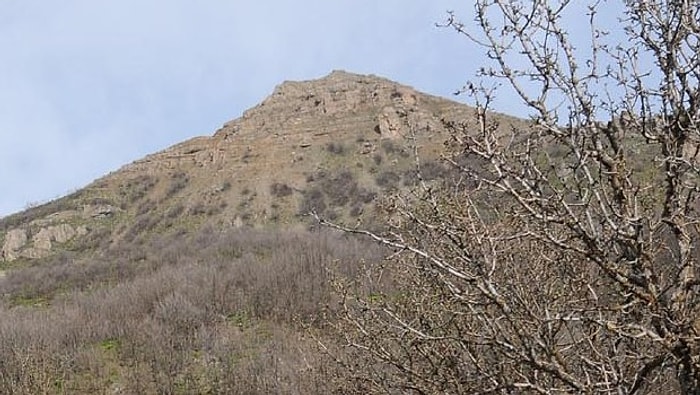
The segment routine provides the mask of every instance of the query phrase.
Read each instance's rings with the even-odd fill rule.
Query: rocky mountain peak
[[[330,126],[339,119],[364,118],[363,122],[374,122],[372,128],[377,127],[376,132],[381,133],[383,128],[388,133],[385,137],[396,137],[397,129],[397,118],[409,118],[409,113],[420,114],[417,118],[424,120],[430,117],[423,113],[433,111],[435,104],[445,104],[446,100],[421,93],[412,88],[378,76],[357,74],[339,70],[335,70],[326,76],[318,79],[305,81],[286,81],[276,87],[271,94],[258,105],[245,112],[241,118],[228,123],[217,133],[217,137],[224,138],[240,131],[253,130],[257,133],[269,133],[284,134],[291,129],[298,131],[303,124],[308,129],[317,129],[322,126]],[[395,125],[385,125],[389,121]],[[390,126],[388,129],[381,126]]]
[[[310,101],[311,107],[319,107],[327,113],[339,110],[356,109],[363,104],[370,106],[374,105],[389,104],[402,101],[405,96],[415,98],[419,95],[414,89],[377,76],[356,74],[336,69],[326,76],[318,79],[306,81],[286,81],[276,87],[271,95],[261,104],[265,106],[273,106],[282,103],[287,104],[298,101],[303,102]],[[336,107],[331,103],[339,103]]]
[[[306,81],[286,81],[277,86],[267,98],[237,119],[226,123],[211,136],[196,137],[136,161],[96,181],[81,191],[52,203],[0,221],[0,260],[44,258],[58,248],[91,250],[99,246],[132,243],[152,236],[187,230],[208,224],[219,227],[301,223],[310,209],[332,216],[355,220],[371,211],[376,197],[387,190],[411,184],[415,163],[410,157],[416,144],[427,158],[437,158],[445,138],[443,119],[466,118],[472,111],[467,106],[427,94],[381,77],[336,70],[322,78]],[[84,214],[84,207],[95,208],[97,214]],[[433,163],[432,170],[437,175],[442,167]]]

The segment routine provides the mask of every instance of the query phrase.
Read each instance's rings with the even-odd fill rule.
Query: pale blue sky
[[[471,2],[452,0],[333,0],[273,1],[99,0],[0,0],[0,217],[36,202],[42,202],[68,193],[125,164],[193,136],[212,134],[219,126],[260,101],[284,80],[301,80],[322,77],[334,69],[381,75],[433,94],[448,96],[470,79],[483,60],[483,54],[452,31],[436,28],[434,24],[445,19],[447,9],[468,15]],[[508,103],[502,101],[499,109],[508,112]]]

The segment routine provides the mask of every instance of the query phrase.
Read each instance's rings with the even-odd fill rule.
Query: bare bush
[[[419,185],[421,180],[428,182],[434,181],[434,180],[446,178],[450,174],[450,169],[444,165],[444,164],[434,160],[426,160],[420,162],[418,168],[406,170],[403,175],[403,184],[406,186],[414,187]]]
[[[147,195],[158,183],[158,179],[155,177],[147,175],[142,175],[126,181],[119,186],[119,195],[122,199],[121,208],[125,210],[129,203],[134,203]]]
[[[0,312],[0,392],[18,394],[57,393],[257,393],[324,394],[334,390],[326,379],[332,361],[315,351],[315,342],[303,337],[307,327],[322,329],[323,319],[336,306],[328,279],[329,267],[347,279],[356,277],[364,261],[380,260],[384,253],[380,247],[332,233],[239,231],[223,234],[205,226],[197,235],[152,240],[150,245],[113,252],[111,260],[99,262],[75,262],[70,256],[46,262],[44,267],[16,269],[0,281],[3,297]],[[40,307],[23,306],[8,308],[7,302],[31,289],[46,302]]]
[[[270,194],[274,197],[281,198],[292,195],[294,191],[291,187],[284,183],[275,182],[270,185]]]
[[[354,295],[341,284],[346,315],[339,331],[355,354],[339,356],[356,393],[700,393],[698,197],[700,138],[700,3],[683,1],[625,2],[619,31],[609,36],[595,25],[603,3],[594,2],[586,9],[590,23],[590,49],[583,55],[574,48],[563,18],[576,11],[574,2],[481,0],[476,2],[476,32],[451,14],[447,24],[485,49],[494,66],[481,69],[482,76],[505,82],[530,111],[531,124],[508,128],[488,111],[494,94],[485,84],[468,84],[464,90],[475,96],[475,119],[445,124],[452,136],[445,160],[462,175],[390,201],[385,208],[390,217],[391,232],[382,234],[346,229],[365,234],[398,250],[391,270],[400,282],[399,292]],[[464,157],[477,157],[484,166],[464,166]],[[622,42],[608,43],[605,38],[625,36]]]
[[[170,183],[165,193],[164,199],[168,199],[172,197],[182,190],[187,187],[189,180],[188,176],[182,172],[177,172],[179,173],[174,173],[171,177]]]
[[[327,205],[326,207],[325,197],[323,193],[319,187],[313,187],[308,189],[303,192],[303,198],[300,203],[299,212],[300,215],[306,215],[312,212],[325,213]]]
[[[376,184],[381,187],[387,189],[396,189],[401,179],[399,175],[394,172],[390,170],[386,170],[388,171],[383,171],[376,176],[375,179]]]
[[[333,207],[343,206],[347,204],[358,191],[358,185],[354,175],[350,170],[342,170],[332,176],[321,181],[321,187],[328,198],[330,206]]]
[[[346,151],[345,147],[342,142],[329,142],[326,146],[326,150],[330,153],[336,155],[343,155],[347,152]]]

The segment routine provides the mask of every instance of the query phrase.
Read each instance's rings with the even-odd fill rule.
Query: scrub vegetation
[[[385,252],[377,245],[328,231],[234,231],[222,233],[206,227],[198,234],[154,240],[150,244],[110,251],[109,258],[75,262],[65,255],[50,258],[33,266],[12,271],[0,283],[2,298],[0,330],[0,386],[4,393],[22,394],[57,393],[100,393],[108,389],[116,393],[261,393],[331,393],[340,382],[328,379],[339,375],[331,358],[320,350],[312,333],[327,339],[328,323],[338,311],[338,296],[332,293],[333,276],[357,279],[366,263],[380,261]]]

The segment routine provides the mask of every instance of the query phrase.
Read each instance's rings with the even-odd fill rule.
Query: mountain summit
[[[472,111],[465,105],[419,92],[412,88],[377,76],[335,71],[322,78],[309,81],[287,81],[276,87],[270,96],[238,118],[226,123],[211,136],[194,138],[143,158],[99,179],[73,194],[0,220],[0,261],[20,261],[44,258],[62,250],[77,253],[104,252],[115,245],[144,242],[155,235],[183,233],[208,225],[219,228],[250,226],[286,226],[304,223],[304,213],[315,211],[331,218],[358,221],[373,217],[374,202],[386,191],[415,184],[415,162],[411,157],[415,146],[427,159],[426,165],[434,173],[440,173],[440,165],[429,161],[439,155],[444,139],[443,120],[468,117]]]

